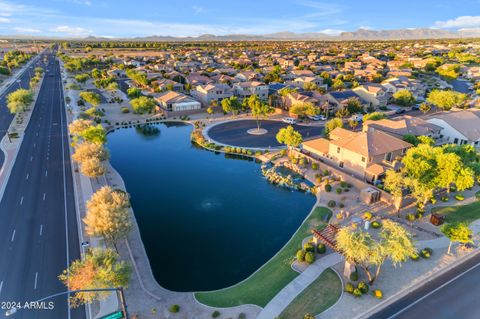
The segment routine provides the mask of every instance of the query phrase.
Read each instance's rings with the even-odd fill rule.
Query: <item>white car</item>
[[[351,119],[355,121],[360,122],[363,120],[363,115],[361,114],[356,114],[352,115]]]
[[[312,116],[308,116],[308,118],[314,121],[325,121],[326,119],[327,118],[323,115],[310,115]]]
[[[296,122],[296,119],[290,117],[286,117],[282,119],[283,122],[289,124],[296,124],[297,120]]]

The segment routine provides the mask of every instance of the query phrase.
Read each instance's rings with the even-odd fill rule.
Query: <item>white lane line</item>
[[[22,196],[20,200],[20,205],[24,204],[23,203],[24,197]]]
[[[3,287],[3,281],[1,281],[0,284],[0,295]]]
[[[48,175],[48,171],[46,169],[45,174],[46,177]]]
[[[36,290],[37,288],[38,272],[37,271],[35,275],[34,289]]]
[[[33,146],[36,147],[36,143],[35,142]]]
[[[40,225],[40,230],[39,235],[42,236],[43,232],[43,224]]]
[[[43,193],[43,201],[45,201],[46,195],[46,193]]]
[[[31,162],[33,160],[33,156],[31,156],[30,159]]]
[[[38,132],[37,131],[36,136],[38,136]]]
[[[11,238],[11,242],[13,242],[15,237],[16,231],[17,230],[13,230],[12,237]]]
[[[26,178],[27,181],[29,178],[29,173],[27,173]]]

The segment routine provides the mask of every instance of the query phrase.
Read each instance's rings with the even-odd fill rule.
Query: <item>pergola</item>
[[[338,249],[336,247],[336,236],[340,228],[340,227],[334,224],[328,224],[325,228],[320,231],[315,229],[312,230],[313,235],[316,242],[321,242],[333,250],[338,252]]]

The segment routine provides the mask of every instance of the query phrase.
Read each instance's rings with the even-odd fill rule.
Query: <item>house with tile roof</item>
[[[371,106],[377,107],[386,106],[391,95],[387,93],[387,91],[382,85],[375,83],[368,83],[359,86],[353,89],[355,93],[365,100],[370,103]]]
[[[201,109],[201,103],[187,95],[177,92],[172,91],[168,91],[163,93],[156,96],[155,99],[160,105],[164,109],[168,111],[175,111],[173,112],[196,110]]]
[[[233,94],[233,90],[226,84],[222,84],[216,83],[218,84],[208,84],[203,86],[199,85],[195,89],[191,91],[191,94],[201,102],[204,107],[210,106],[212,101],[216,101],[220,103],[224,98],[230,98]]]
[[[406,115],[390,119],[388,118],[375,121],[372,120],[368,120],[363,123],[363,131],[379,130],[401,139],[406,135],[421,136],[427,136],[432,138],[435,140],[440,138],[442,127],[438,125],[428,122],[421,118]]]

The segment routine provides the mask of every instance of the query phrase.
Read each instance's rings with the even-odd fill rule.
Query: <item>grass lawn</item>
[[[480,219],[480,200],[477,200],[476,202],[466,205],[455,206],[445,207],[437,207],[433,209],[433,212],[443,215],[446,215],[445,220],[447,223],[456,222],[463,222],[469,224],[475,220]],[[480,199],[480,193],[478,191],[476,194],[477,199]]]
[[[327,208],[321,207],[316,207],[285,246],[277,254],[250,277],[235,286],[216,291],[195,293],[195,296],[199,302],[214,307],[230,307],[245,304],[255,304],[264,307],[281,289],[299,274],[291,269],[291,263],[297,250],[301,248],[301,241],[306,237],[311,234],[311,229],[315,227],[320,228],[326,225],[324,221],[329,219],[333,213]]]
[[[324,311],[334,304],[340,297],[342,288],[341,281],[336,273],[332,269],[328,268],[300,294],[296,297],[280,315],[278,319],[302,319],[306,313],[316,315]]]

